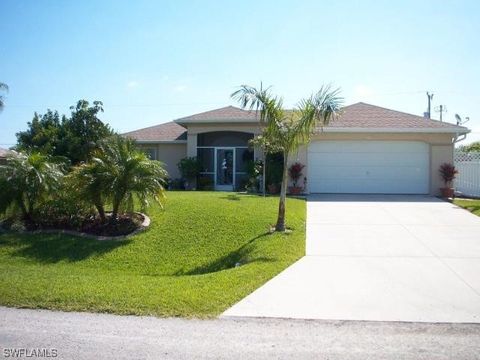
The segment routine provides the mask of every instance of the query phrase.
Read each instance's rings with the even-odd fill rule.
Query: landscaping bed
[[[275,233],[270,235],[269,229],[276,219],[279,198],[250,195],[215,192],[168,192],[163,210],[159,205],[152,205],[148,213],[152,223],[147,230],[120,241],[101,241],[64,234],[0,233],[0,304],[7,306],[55,309],[69,311],[85,311],[164,316],[207,317],[216,316],[247,295],[305,254],[305,200],[291,198],[287,200],[287,224],[292,231],[287,234]]]
[[[59,218],[54,221],[48,221],[36,223],[25,223],[10,219],[2,221],[1,228],[8,231],[24,231],[37,232],[46,230],[53,231],[61,231],[76,232],[87,235],[106,237],[117,237],[126,236],[134,233],[143,228],[146,216],[140,213],[133,213],[131,214],[123,214],[119,215],[116,221],[112,221],[107,215],[107,221],[102,221],[98,216],[92,215],[77,225],[73,224],[68,218]]]

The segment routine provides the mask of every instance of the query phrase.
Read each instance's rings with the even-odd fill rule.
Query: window
[[[213,173],[214,171],[214,148],[198,148],[197,151],[197,156],[200,161],[202,164],[202,172],[207,173]]]
[[[148,157],[152,160],[157,160],[157,149],[155,148],[144,148],[143,150]]]
[[[197,146],[206,147],[245,147],[249,146],[248,141],[253,138],[253,134],[249,133],[230,131],[218,131],[214,132],[210,132],[206,133],[198,134],[197,139]]]

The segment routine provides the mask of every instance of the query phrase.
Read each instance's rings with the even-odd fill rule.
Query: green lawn
[[[150,314],[160,316],[209,317],[217,315],[257,288],[303,255],[305,250],[305,200],[288,198],[287,211],[288,226],[294,230],[291,234],[268,234],[269,226],[275,221],[278,197],[263,197],[213,192],[168,192],[164,211],[155,205],[148,211],[153,223],[148,230],[121,242],[105,242],[63,235],[0,234],[0,304],[9,306],[84,311],[108,312],[122,314]]]
[[[457,199],[456,200],[455,198],[454,203],[455,204],[466,209],[470,211],[474,214],[478,216],[480,216],[480,200]]]

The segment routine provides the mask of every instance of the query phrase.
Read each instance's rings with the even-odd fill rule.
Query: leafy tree
[[[62,151],[69,155],[70,160],[75,164],[88,159],[92,151],[96,149],[99,141],[113,135],[113,133],[109,126],[103,123],[97,116],[100,112],[103,112],[103,103],[99,101],[94,101],[93,106],[89,106],[89,102],[85,100],[79,100],[76,106],[71,106],[71,117],[64,122],[64,133]]]
[[[164,184],[168,174],[159,161],[150,160],[144,152],[138,150],[133,140],[124,138],[120,136],[114,136],[103,141],[98,149],[94,151],[92,159],[88,162],[80,165],[72,171],[71,177],[76,179],[77,189],[93,202],[103,220],[105,220],[104,206],[107,200],[112,203],[112,221],[117,220],[120,209],[125,209],[130,212],[134,210],[134,198],[139,199],[143,209],[149,205],[148,199],[151,198],[161,204],[161,200],[164,196]]]
[[[461,151],[468,152],[480,152],[480,141],[476,141],[478,142],[474,142],[468,145],[464,145],[459,148]]]
[[[4,213],[10,208],[14,208],[19,210],[23,219],[29,222],[33,222],[33,215],[36,207],[52,193],[56,190],[64,173],[64,162],[36,152],[32,153],[14,153],[7,158],[7,164],[0,166],[0,212]]]
[[[80,100],[76,106],[69,107],[72,111],[70,117],[62,116],[61,119],[57,111],[48,110],[44,115],[35,114],[33,120],[28,123],[28,130],[17,133],[17,149],[21,151],[36,151],[54,156],[63,156],[69,159],[73,165],[88,160],[93,150],[97,148],[99,141],[113,134],[112,130],[98,118],[98,114],[103,111],[103,107],[102,103],[98,101],[94,101],[91,107],[88,101]]]
[[[3,91],[8,92],[9,88],[7,84],[0,82],[0,91]],[[2,111],[5,105],[4,98],[5,100],[4,96],[0,95],[0,112]]]
[[[62,129],[62,124],[66,121],[64,115],[62,120],[57,111],[52,111],[49,109],[45,114],[41,115],[35,112],[34,116],[31,122],[28,123],[28,129],[25,131],[17,133],[17,150],[24,150],[40,152],[44,154],[49,154],[53,156],[57,156],[60,155],[61,150],[59,146],[62,141],[61,137],[64,135]]]
[[[283,108],[283,102],[282,98],[272,95],[269,88],[259,89],[243,84],[239,89],[231,95],[232,98],[238,100],[242,107],[258,111],[260,118],[260,122],[265,126],[263,136],[283,152],[284,162],[277,220],[275,227],[275,231],[285,231],[286,196],[288,181],[288,163],[289,157],[300,145],[308,143],[316,127],[327,125],[331,119],[339,112],[343,99],[339,97],[339,89],[332,90],[330,86],[322,86],[318,92],[308,98],[301,100],[293,110],[288,111]]]

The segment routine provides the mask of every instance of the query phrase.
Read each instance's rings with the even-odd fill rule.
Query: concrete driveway
[[[223,316],[242,316],[317,319],[480,323],[480,218],[447,202],[428,196],[342,195],[317,195],[309,197],[307,207],[307,233],[306,256],[225,312]]]

